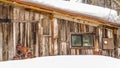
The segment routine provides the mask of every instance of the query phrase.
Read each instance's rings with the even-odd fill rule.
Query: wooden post
[[[14,22],[13,24],[13,43],[14,55],[16,54],[16,30],[15,26],[16,26]]]
[[[58,46],[57,43],[58,45],[57,39],[58,41],[58,25],[57,20],[58,19],[54,18],[54,46],[55,50],[54,48],[55,55],[58,55]]]
[[[102,26],[99,26],[99,30],[98,28],[99,32],[99,54],[102,54]]]
[[[99,46],[98,42],[99,36],[98,38],[99,32],[99,28],[95,29],[97,30],[95,35],[94,38],[94,47],[95,47],[94,51],[94,55],[98,55],[99,53]]]
[[[117,40],[117,29],[114,29],[113,31],[114,41],[115,51],[114,54],[116,58],[118,55],[117,47],[118,49]]]

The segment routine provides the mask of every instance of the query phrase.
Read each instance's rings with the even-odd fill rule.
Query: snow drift
[[[38,58],[23,60],[8,61],[6,62],[0,62],[0,67],[3,68],[120,68],[120,61],[119,59],[111,58],[113,57],[98,56],[86,55],[88,56],[84,55],[79,55],[81,56],[61,56],[45,57]]]

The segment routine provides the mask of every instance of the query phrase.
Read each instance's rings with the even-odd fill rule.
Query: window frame
[[[79,34],[71,34],[71,45],[72,47],[82,47],[83,41],[82,43],[82,33],[81,35]],[[76,45],[73,46],[72,43],[72,35],[74,35],[81,36],[81,46],[74,46]]]
[[[94,37],[95,34],[93,33],[71,33],[70,35],[71,39],[70,37],[71,41],[70,39],[71,45],[72,48],[76,48],[87,47],[94,47]],[[90,35],[88,34],[92,35],[92,39],[93,39],[92,43],[93,45],[91,46],[83,46],[83,35]],[[72,35],[79,35],[77,36],[81,35],[81,46],[78,46],[72,45]]]

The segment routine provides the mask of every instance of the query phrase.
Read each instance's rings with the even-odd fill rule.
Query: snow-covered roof
[[[118,14],[117,16],[117,11],[110,9],[102,7],[91,5],[78,2],[70,1],[56,0],[24,0],[24,1],[33,3],[42,5],[54,8],[61,10],[62,10],[74,13],[86,15],[96,18],[104,20],[115,23],[120,23],[119,18]]]

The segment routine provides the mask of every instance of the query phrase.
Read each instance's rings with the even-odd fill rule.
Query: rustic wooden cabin
[[[16,45],[20,43],[24,45],[25,47],[29,47],[34,55],[37,57],[44,56],[63,55],[102,55],[114,57],[117,57],[117,30],[119,26],[119,24],[115,22],[107,20],[97,17],[83,13],[75,12],[64,8],[65,6],[62,8],[56,8],[52,5],[47,5],[43,4],[45,2],[40,3],[34,2],[36,0],[0,0],[0,60],[11,60],[16,53]],[[62,2],[70,6],[72,4],[69,2],[60,1],[62,4]],[[50,4],[49,1],[51,1],[52,0],[48,0],[48,4]],[[54,3],[58,4],[55,0]],[[77,3],[76,7],[79,6]],[[102,13],[102,9],[101,12],[99,13]],[[114,12],[112,9],[111,12],[113,11]]]

